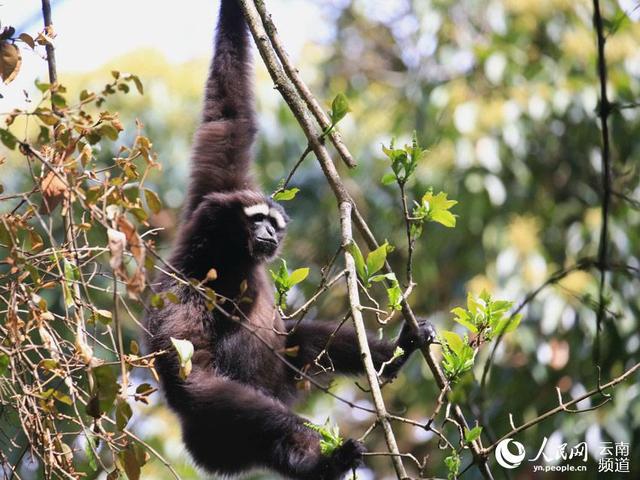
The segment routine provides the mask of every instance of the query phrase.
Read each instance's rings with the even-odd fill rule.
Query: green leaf
[[[474,297],[470,291],[467,296],[467,309],[472,315],[476,315],[478,312],[479,304]]]
[[[331,111],[331,123],[334,125],[338,123],[350,110],[348,101],[346,97],[343,93],[339,93],[332,102]]]
[[[482,427],[478,426],[475,427],[470,430],[466,429],[465,430],[465,442],[470,443],[480,437],[482,431]]]
[[[104,123],[98,127],[97,130],[102,136],[104,136],[113,141],[115,141],[118,139],[119,133],[117,129],[110,123]]]
[[[477,327],[470,321],[470,317],[469,313],[464,310],[462,307],[457,307],[450,311],[455,314],[456,318],[453,320],[464,326],[472,332],[477,334],[478,330]]]
[[[145,200],[146,200],[148,206],[155,215],[160,212],[162,208],[162,204],[160,199],[156,192],[148,189],[144,189]]]
[[[85,430],[86,441],[85,448],[85,454],[87,458],[88,464],[92,471],[97,471],[98,467],[98,462],[94,451],[97,447],[96,437],[88,430]]]
[[[454,332],[450,331],[444,331],[441,333],[447,344],[447,345],[456,355],[461,356],[463,348],[465,344],[458,334]]]
[[[354,260],[355,265],[357,274],[364,283],[368,283],[368,273],[364,258],[359,248],[356,243],[352,241],[349,245],[346,246],[346,250],[351,254]]]
[[[384,185],[390,185],[396,182],[396,175],[393,173],[386,173],[381,179],[381,183]]]
[[[295,188],[285,190],[280,192],[276,193],[273,198],[277,201],[288,201],[293,200],[301,189],[293,187]]]
[[[10,150],[14,150],[19,140],[7,129],[0,129],[0,141]]]
[[[10,360],[8,355],[1,353],[0,354],[0,376],[4,376],[4,374],[8,371]]]
[[[63,285],[63,292],[65,299],[65,304],[67,308],[72,308],[75,304],[73,294],[72,295],[74,283],[80,280],[80,273],[76,265],[70,262],[65,258],[63,258],[63,267],[65,282]]]
[[[310,422],[305,422],[305,426],[317,432],[321,435],[320,444],[320,450],[323,455],[329,456],[338,448],[343,444],[343,439],[339,434],[339,430],[338,426],[330,427],[327,420],[324,426],[317,425]]]
[[[175,293],[171,292],[165,292],[164,295],[166,299],[170,302],[174,304],[179,304],[181,303],[178,297]]]
[[[500,320],[495,328],[493,336],[504,334],[514,331],[518,326],[522,318],[522,314],[517,314],[513,316],[508,316]]]
[[[304,267],[306,268],[300,268],[295,270],[290,274],[289,278],[289,282],[290,286],[296,285],[297,284],[301,282],[305,279],[306,279],[309,273],[309,268]]]
[[[178,355],[180,363],[180,376],[183,380],[187,378],[191,371],[192,367],[191,359],[194,352],[194,348],[192,343],[188,340],[182,340],[171,337],[172,343]]]
[[[119,431],[124,430],[130,419],[132,415],[132,411],[131,407],[125,399],[119,396],[117,399],[115,417],[116,415],[116,425]]]
[[[439,223],[446,227],[450,228],[454,228],[456,225],[456,220],[455,216],[451,213],[447,211],[442,210],[440,211],[434,211],[431,215],[432,221]]]
[[[393,353],[391,360],[394,360],[404,355],[405,353],[404,349],[403,349],[400,347],[396,347]]]
[[[373,283],[374,282],[388,281],[392,282],[396,281],[396,277],[394,273],[389,273],[385,274],[380,274],[374,275],[369,278],[369,281]]]
[[[387,254],[389,250],[389,246],[387,242],[385,243],[373,251],[368,254],[366,263],[368,275],[374,274],[383,268],[386,260]]]
[[[388,298],[388,304],[389,308],[396,310],[401,310],[402,291],[397,281],[394,276],[391,286],[386,289],[387,294]]]
[[[93,369],[93,373],[95,380],[95,391],[100,413],[105,413],[110,410],[116,398],[119,388],[112,366],[106,365],[102,365]]]
[[[96,309],[95,312],[99,321],[103,324],[106,325],[110,324],[112,319],[112,312],[108,310],[100,309]]]
[[[153,307],[159,309],[160,309],[164,307],[164,300],[161,294],[156,294],[152,295],[150,302],[152,306]]]

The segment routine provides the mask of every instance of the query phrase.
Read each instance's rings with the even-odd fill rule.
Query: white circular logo
[[[507,469],[514,469],[520,465],[525,457],[525,449],[523,444],[510,438],[500,441],[495,450],[495,458],[499,465]],[[513,442],[517,450],[516,454],[511,452],[508,447],[510,442]]]

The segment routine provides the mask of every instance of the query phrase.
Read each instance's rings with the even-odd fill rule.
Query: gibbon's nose
[[[277,243],[276,233],[275,229],[268,220],[264,220],[256,223],[256,229],[255,233],[257,239],[264,242]]]

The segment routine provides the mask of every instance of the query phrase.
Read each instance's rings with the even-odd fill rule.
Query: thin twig
[[[514,428],[504,435],[491,445],[486,448],[483,453],[488,454],[496,448],[501,441],[542,422],[546,419],[562,411],[569,412],[568,408],[578,403],[599,393],[602,394],[604,390],[611,388],[624,381],[640,369],[640,363],[637,363],[622,374],[604,385],[598,385],[598,387],[566,403],[561,403],[556,407],[529,421],[516,428]]]

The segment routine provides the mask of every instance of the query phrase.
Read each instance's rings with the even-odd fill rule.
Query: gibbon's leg
[[[338,323],[332,322],[299,323],[288,336],[286,344],[287,348],[298,348],[289,359],[300,369],[309,364],[313,365],[314,361],[328,344],[326,351],[317,362],[326,367],[332,365],[337,373],[350,374],[359,374],[363,372],[363,364],[359,349],[355,331],[350,325],[344,325],[335,333]],[[386,362],[392,358],[396,348],[400,347],[404,350],[404,354],[385,366],[382,374],[386,377],[394,377],[407,360],[412,352],[423,345],[433,342],[435,338],[435,332],[430,322],[426,321],[420,321],[420,336],[414,336],[409,327],[405,324],[396,342],[382,341],[368,334],[368,340],[374,365],[377,371]],[[288,331],[294,327],[296,321],[288,321],[286,325]]]
[[[184,441],[197,463],[209,470],[230,474],[256,467],[268,467],[290,478],[304,480],[339,480],[342,475],[360,464],[364,447],[359,443],[349,439],[329,456],[321,454],[319,445],[320,435],[303,424],[305,420],[292,413],[284,404],[252,387],[217,375],[211,370],[195,366],[184,385],[185,393],[185,406],[181,411]]]

